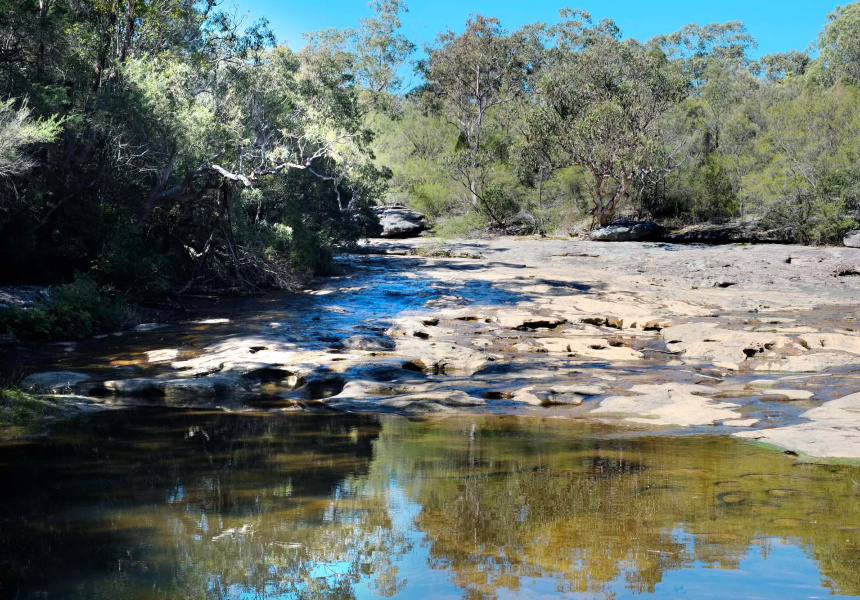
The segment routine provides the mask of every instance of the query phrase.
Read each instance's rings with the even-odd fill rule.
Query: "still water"
[[[0,598],[99,599],[408,598],[815,598],[860,595],[860,467],[801,464],[791,457],[717,436],[631,436],[603,426],[562,420],[501,417],[416,421],[384,416],[259,415],[136,409],[101,414],[57,425],[49,438],[0,443]]]

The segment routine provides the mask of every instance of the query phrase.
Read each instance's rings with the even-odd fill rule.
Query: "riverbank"
[[[373,241],[361,253],[340,258],[343,276],[320,279],[304,293],[205,302],[185,321],[143,324],[134,331],[76,343],[58,343],[17,355],[36,372],[72,372],[82,376],[48,390],[95,398],[104,406],[144,404],[222,408],[228,410],[390,412],[412,415],[443,415],[475,412],[600,420],[632,429],[725,433],[773,444],[811,457],[860,458],[860,338],[860,278],[847,267],[860,266],[860,249],[765,245],[696,246],[653,243],[612,243],[510,238],[441,242],[423,237],[417,240]]]

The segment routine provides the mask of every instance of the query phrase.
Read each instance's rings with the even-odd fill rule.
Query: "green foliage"
[[[0,250],[8,259],[2,277],[9,282],[52,282],[84,271],[136,298],[158,296],[179,288],[242,292],[295,285],[308,271],[327,268],[334,247],[352,242],[376,227],[370,206],[385,193],[390,171],[372,164],[372,132],[366,125],[368,86],[377,100],[395,87],[397,68],[411,51],[411,44],[398,33],[403,2],[375,2],[373,16],[324,47],[311,43],[301,54],[276,45],[265,20],[247,25],[209,1],[167,0],[81,3],[59,0],[52,2],[1,3],[0,33],[15,52],[2,57],[5,75],[0,88]],[[293,229],[288,240],[280,226]],[[51,169],[32,169],[37,162]]]
[[[812,66],[811,76],[826,85],[831,85],[841,80],[856,85],[860,84],[860,3],[855,2],[844,6],[837,6],[835,10],[828,14],[826,23],[820,34],[816,44],[819,51],[819,56]]]
[[[32,425],[47,417],[56,416],[62,412],[57,402],[30,394],[15,388],[0,389],[0,427],[24,427]]]
[[[486,229],[486,222],[482,216],[472,212],[468,212],[460,216],[453,216],[439,223],[433,232],[442,239],[451,239],[469,237]]]
[[[860,188],[857,183],[857,161],[860,156],[860,144],[854,133],[860,125],[860,96],[856,87],[840,85],[825,89],[814,85],[804,85],[795,96],[775,103],[764,112],[765,130],[758,138],[754,148],[758,167],[744,176],[742,193],[766,220],[785,231],[788,236],[800,242],[819,243],[834,241],[851,226],[860,207]]]
[[[522,160],[533,169],[554,170],[575,165],[585,167],[593,176],[593,214],[601,225],[606,225],[618,204],[629,196],[632,186],[654,172],[663,162],[664,147],[659,124],[660,115],[682,98],[686,83],[680,72],[661,51],[647,48],[633,40],[621,41],[619,31],[611,21],[603,21],[592,27],[588,13],[562,12],[567,19],[549,30],[557,41],[547,53],[547,62],[536,88],[537,101],[526,116]]]
[[[26,105],[16,110],[12,99],[5,101],[0,101],[0,180],[22,175],[33,167],[35,163],[25,152],[28,146],[53,142],[60,133],[62,122],[55,115],[45,119],[32,120],[31,111]]]
[[[80,276],[71,284],[54,287],[49,290],[47,300],[31,308],[6,307],[0,310],[0,331],[25,340],[76,339],[89,336],[116,328],[126,314],[122,302],[109,296],[98,286],[94,280],[86,276]]]
[[[424,84],[401,96],[403,66],[415,48],[399,29],[407,7],[401,0],[377,0],[356,27],[311,33],[300,53],[278,45],[265,20],[246,24],[214,3],[191,0],[0,2],[0,33],[5,41],[0,84],[0,255],[4,256],[3,283],[54,283],[81,272],[135,300],[200,289],[234,294],[296,286],[310,273],[330,271],[332,254],[378,229],[371,207],[378,202],[405,202],[427,214],[448,235],[481,229],[512,233],[568,231],[586,219],[605,225],[615,214],[676,220],[760,219],[798,241],[827,244],[860,219],[857,184],[860,63],[860,2],[839,7],[828,15],[813,55],[792,50],[753,60],[747,54],[756,44],[741,22],[692,26],[643,42],[625,38],[611,19],[593,23],[586,12],[565,10],[555,25],[537,23],[510,32],[494,17],[474,15],[461,31],[443,31],[415,67]],[[28,328],[49,335],[99,329],[98,325],[35,312]]]

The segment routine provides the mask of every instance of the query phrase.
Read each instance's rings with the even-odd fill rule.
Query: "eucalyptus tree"
[[[687,83],[680,70],[659,49],[649,48],[634,40],[622,40],[620,31],[612,21],[604,20],[594,26],[587,12],[565,10],[560,14],[564,20],[550,29],[552,41],[534,92],[535,98],[524,120],[522,157],[525,165],[532,169],[542,168],[550,172],[573,166],[584,168],[592,178],[593,216],[601,226],[605,226],[620,203],[629,196],[632,187],[657,171],[667,169],[659,119],[666,110],[683,98]]]
[[[776,82],[788,77],[794,77],[803,76],[808,69],[812,61],[808,53],[795,50],[788,50],[790,51],[773,53],[763,56],[759,61],[762,68],[765,81],[770,82]]]
[[[357,27],[340,29],[332,28],[305,34],[306,45],[302,53],[318,62],[327,61],[338,68],[357,85],[370,94],[372,102],[380,102],[380,97],[388,93],[396,93],[402,88],[403,80],[401,74],[402,69],[416,48],[401,32],[401,15],[408,13],[408,5],[402,0],[374,0],[369,5],[373,13],[371,17],[362,18]]]
[[[748,55],[748,51],[757,47],[757,42],[747,31],[743,23],[738,21],[723,23],[713,23],[702,26],[695,24],[688,24],[672,34],[658,36],[649,41],[649,45],[659,47],[669,59],[680,62],[692,84],[694,93],[700,92],[707,84],[715,70],[732,69],[757,69],[754,62]]]
[[[842,79],[855,85],[860,84],[860,2],[854,2],[843,6],[838,6],[827,15],[826,22],[815,44],[819,54],[811,68],[812,73],[815,79],[826,85],[831,85]]]
[[[536,31],[525,29],[512,33],[507,32],[496,18],[475,15],[468,20],[461,35],[449,30],[438,35],[434,43],[426,48],[427,58],[419,62],[418,70],[425,80],[424,97],[431,108],[439,112],[459,133],[458,151],[447,163],[450,172],[468,191],[472,208],[487,215],[500,225],[503,218],[494,209],[493,197],[499,192],[487,185],[487,174],[496,157],[492,151],[489,132],[493,125],[492,118],[501,108],[523,98],[526,79],[535,62]]]

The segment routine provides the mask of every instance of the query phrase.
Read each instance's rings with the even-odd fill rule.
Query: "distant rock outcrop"
[[[673,243],[731,244],[732,243],[786,243],[785,237],[779,232],[775,230],[765,229],[760,223],[753,221],[751,222],[732,222],[719,224],[707,223],[695,225],[667,232],[662,237],[662,241]]]
[[[424,215],[416,211],[410,209],[404,206],[395,205],[391,206],[378,207],[374,210],[380,221],[382,227],[382,231],[378,236],[382,238],[404,238],[415,237],[419,235],[427,229],[427,222]]]
[[[854,230],[848,232],[845,236],[843,240],[843,244],[847,247],[856,248],[860,248],[860,230]]]

